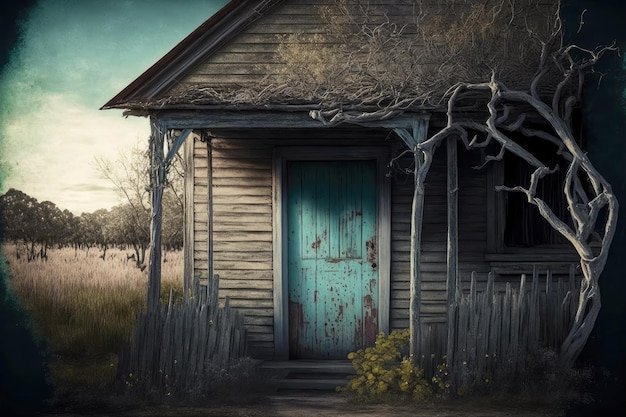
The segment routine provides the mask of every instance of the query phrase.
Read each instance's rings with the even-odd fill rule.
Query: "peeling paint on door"
[[[377,257],[377,240],[375,235],[367,239],[366,243],[367,261],[370,262],[374,262]]]
[[[293,161],[288,163],[287,208],[288,240],[288,274],[290,354],[294,358],[345,358],[349,352],[373,343],[378,330],[377,316],[378,290],[375,167],[374,161]]]
[[[377,319],[377,309],[373,297],[368,293],[364,298],[364,340],[369,344],[374,342],[376,338],[378,332]]]

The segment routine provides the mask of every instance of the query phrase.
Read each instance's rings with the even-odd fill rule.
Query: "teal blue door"
[[[376,188],[376,161],[289,161],[287,167],[288,279],[289,325],[289,348],[291,358],[314,358],[345,359],[348,353],[364,346],[373,345],[378,329],[377,320],[378,292]]]

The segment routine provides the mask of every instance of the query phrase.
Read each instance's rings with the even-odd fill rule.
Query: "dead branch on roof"
[[[371,5],[368,0],[336,0],[331,4],[318,7],[320,27],[325,28],[323,33],[278,35],[274,63],[264,71],[270,75],[251,85],[227,86],[197,84],[175,90],[168,96],[153,100],[138,100],[126,104],[137,109],[187,105],[223,105],[248,107],[308,105],[315,109],[393,108],[402,109],[445,107],[447,88],[460,82],[481,82],[494,73],[499,80],[511,87],[527,86],[535,73],[541,45],[554,38],[554,33],[561,33],[551,17],[555,7],[542,0],[459,2],[415,0],[411,3],[386,7]],[[540,90],[545,87],[553,88],[554,82],[535,86]]]

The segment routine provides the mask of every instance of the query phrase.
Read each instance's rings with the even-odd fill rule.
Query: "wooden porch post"
[[[213,157],[212,152],[212,142],[211,144],[212,137],[208,137],[206,141],[207,149],[207,159],[208,157],[207,170],[208,185],[207,192],[207,215],[208,219],[207,230],[208,235],[207,258],[208,262],[207,281],[207,285],[210,293],[211,289],[218,288],[211,282],[215,279],[214,274],[214,241],[213,243],[214,235],[214,219],[213,212],[214,208],[213,199],[213,174],[212,161]],[[211,294],[208,295],[213,299],[217,299],[217,294]]]
[[[151,132],[149,149],[150,159],[150,173],[151,216],[150,237],[149,272],[147,303],[148,311],[156,311],[159,305],[161,285],[161,242],[162,220],[162,200],[165,177],[164,144],[165,130],[155,115],[150,115]]]
[[[447,342],[446,353],[448,366],[452,366],[455,343],[455,320],[450,309],[450,307],[456,298],[457,285],[458,281],[458,171],[457,144],[456,137],[447,137],[447,222],[448,226],[447,247],[447,299],[448,303],[447,326]]]
[[[185,299],[197,295],[192,293],[194,288],[193,282],[194,278],[194,225],[195,219],[193,195],[194,195],[194,184],[195,180],[194,175],[195,170],[194,161],[194,144],[195,140],[193,138],[185,142],[183,151],[185,164],[184,169],[184,211],[183,215],[184,219],[183,241],[184,261],[184,271],[183,290]]]
[[[447,281],[448,305],[454,300],[456,285],[458,274],[458,181],[457,148],[457,139],[450,136],[447,140],[447,217],[448,230],[447,243]]]
[[[416,143],[413,150],[415,167],[413,200],[412,203],[410,245],[410,303],[409,307],[410,349],[411,358],[414,363],[418,363],[421,356],[420,342],[421,340],[421,320],[420,322],[421,310],[421,238],[423,226],[423,212],[425,192],[423,182],[420,182],[420,178],[419,171],[424,161],[422,152],[418,148]]]
[[[166,157],[164,150],[166,128],[154,114],[150,116],[151,133],[149,147],[150,166],[149,170],[150,184],[151,212],[149,274],[147,304],[148,311],[156,311],[159,305],[161,286],[161,264],[162,254],[161,250],[162,226],[162,204],[163,190],[166,185],[166,176],[167,170],[175,155],[191,132],[191,129],[185,129],[176,139],[169,150]]]
[[[411,134],[405,129],[398,128],[394,130],[413,152],[414,160],[414,188],[412,204],[410,238],[411,242],[410,253],[410,292],[409,315],[410,345],[410,355],[413,362],[417,364],[421,357],[421,270],[421,238],[423,226],[423,215],[425,191],[424,182],[430,167],[434,150],[433,148],[421,149],[419,145],[426,140],[428,119],[420,119],[415,122]]]

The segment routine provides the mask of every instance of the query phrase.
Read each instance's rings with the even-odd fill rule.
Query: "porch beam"
[[[325,129],[329,127],[310,117],[308,111],[282,112],[274,111],[186,111],[166,110],[159,112],[158,116],[160,120],[170,128],[177,129],[195,128],[202,127],[213,129],[228,129],[289,128]],[[395,129],[412,129],[416,122],[422,120],[427,121],[429,116],[415,113],[407,113],[388,120],[365,122],[358,124],[365,127]]]

